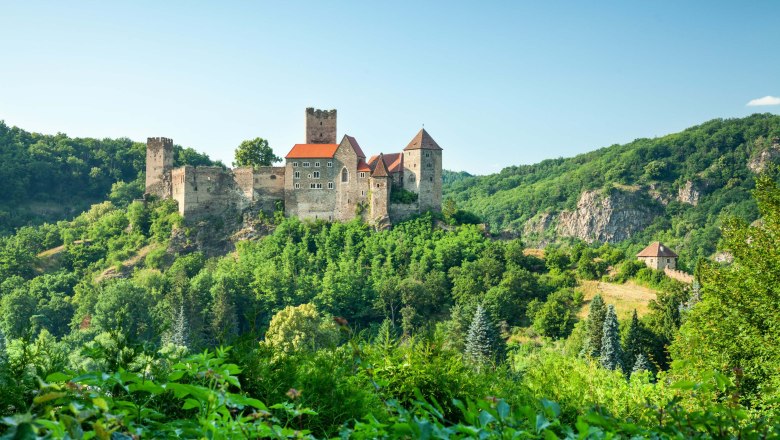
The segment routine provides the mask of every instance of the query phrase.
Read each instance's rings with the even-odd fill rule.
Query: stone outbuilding
[[[674,270],[676,266],[678,255],[668,247],[659,242],[654,242],[636,255],[638,259],[643,262],[650,268],[657,270],[663,270],[667,268]]]

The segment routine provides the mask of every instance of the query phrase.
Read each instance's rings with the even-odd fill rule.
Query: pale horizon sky
[[[618,143],[675,132],[714,118],[742,117],[757,112],[780,113],[780,59],[776,56],[780,35],[780,1],[537,2],[259,2],[241,1],[211,2],[61,2],[47,1],[13,2],[0,0],[0,36],[4,53],[0,77],[0,120],[30,131],[51,134],[62,132],[74,137],[126,137],[143,142],[147,137],[164,136],[230,164],[235,147],[244,139],[265,137],[280,157],[304,138],[304,108],[338,109],[338,138],[347,133],[356,137],[367,154],[400,151],[423,125],[444,149],[444,168],[482,174],[500,171],[505,166],[534,163],[550,158],[571,156]]]

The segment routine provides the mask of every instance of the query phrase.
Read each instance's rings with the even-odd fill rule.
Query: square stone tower
[[[418,204],[420,212],[429,210],[436,211],[441,211],[442,187],[442,149],[423,128],[411,141],[403,151],[403,156],[404,177],[403,188],[418,194]]]
[[[145,193],[157,196],[161,198],[170,198],[172,192],[170,171],[172,170],[174,156],[172,139],[161,137],[147,138],[145,189]]]
[[[331,110],[323,110],[311,108],[306,108],[306,144],[337,144],[337,133],[336,129],[337,113],[335,109]]]

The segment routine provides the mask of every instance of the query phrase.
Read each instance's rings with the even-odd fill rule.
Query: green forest
[[[142,190],[144,146],[127,140],[99,141],[32,134],[2,125],[3,153],[20,158],[15,172],[31,178],[34,165],[74,186],[83,185],[91,165],[111,171],[101,185],[49,195],[51,201],[71,198],[89,206],[77,216],[13,210],[38,192],[28,185],[3,195],[8,210],[0,252],[0,439],[87,438],[111,439],[162,438],[779,438],[780,428],[780,187],[773,167],[758,175],[748,171],[744,162],[770,147],[780,119],[758,114],[741,120],[713,121],[671,137],[646,140],[544,165],[549,171],[516,171],[530,180],[511,180],[523,199],[510,215],[478,188],[496,178],[446,172],[449,201],[440,213],[427,213],[379,231],[358,220],[345,223],[313,222],[284,217],[281,211],[258,217],[264,236],[237,242],[233,252],[209,257],[194,246],[200,226],[186,223],[171,200],[138,199]],[[652,182],[672,188],[679,180],[705,176],[713,187],[696,206],[681,206],[668,225],[653,225],[643,237],[692,239],[677,222],[700,220],[714,241],[691,255],[705,255],[717,248],[734,256],[731,265],[690,257],[694,284],[679,283],[635,260],[640,239],[610,244],[563,240],[538,252],[520,238],[496,234],[526,213],[528,202],[546,209],[567,204],[534,197],[546,185],[557,186],[576,202],[578,190],[598,185],[597,165],[606,167],[606,158],[661,150],[662,139],[667,139],[665,171]],[[647,308],[621,316],[618,303],[602,295],[585,298],[586,283],[597,282],[658,292]],[[692,142],[691,149],[713,157],[703,173],[677,151]],[[209,158],[192,150],[177,148],[178,163],[211,164]],[[624,185],[635,184],[632,168],[626,167]],[[734,184],[717,187],[716,175]]]
[[[10,127],[0,120],[0,189],[0,236],[7,235],[19,227],[34,225],[72,218],[86,210],[93,204],[109,199],[115,203],[124,205],[143,195],[146,145],[126,138],[114,139],[71,138],[64,134],[50,135],[31,133],[16,127]],[[207,156],[192,149],[174,145],[175,165],[215,165]]]
[[[658,214],[650,225],[629,239],[634,243],[646,243],[659,239],[677,250],[683,261],[692,268],[698,258],[710,257],[716,250],[722,224],[725,219],[735,216],[751,221],[757,219],[758,211],[750,193],[754,186],[756,173],[748,165],[765,153],[775,154],[780,146],[780,116],[769,114],[755,114],[748,117],[736,119],[716,119],[674,134],[651,139],[639,139],[627,144],[610,146],[571,158],[550,159],[533,165],[511,166],[493,175],[453,178],[444,188],[444,196],[453,199],[459,207],[475,213],[484,219],[494,231],[523,235],[525,223],[543,213],[557,213],[575,208],[583,191],[598,190],[607,191],[617,189],[639,193],[638,202]],[[676,200],[678,190],[689,181],[702,193],[699,202],[694,206]],[[548,231],[544,237],[534,236],[524,237],[527,242],[556,239],[555,231]]]

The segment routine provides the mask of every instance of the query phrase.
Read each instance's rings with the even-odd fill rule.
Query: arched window
[[[346,168],[343,168],[341,174],[341,182],[348,182],[348,172]]]

